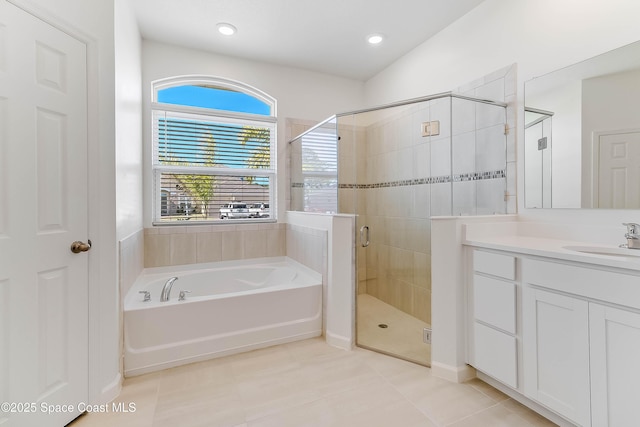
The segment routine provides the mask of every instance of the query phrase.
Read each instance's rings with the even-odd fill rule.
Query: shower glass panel
[[[431,332],[431,216],[506,214],[506,138],[505,134],[506,112],[505,105],[446,93],[394,105],[337,115],[291,142],[291,204],[293,209],[310,211],[315,204],[308,200],[315,185],[332,189],[327,182],[306,181],[304,177],[315,177],[308,166],[319,149],[313,148],[314,154],[305,154],[305,147],[311,147],[317,132],[335,132],[320,145],[328,144],[327,153],[335,154],[337,159],[336,212],[356,214],[356,260],[357,264],[356,333],[357,345],[425,365],[431,364],[431,347],[425,340],[425,330]],[[332,151],[336,142],[337,152]]]
[[[507,185],[506,180],[507,147],[506,142],[506,108],[502,106],[470,99],[452,97],[451,129],[452,210],[450,214],[455,216],[466,215],[482,215],[505,214],[507,209],[506,196]],[[438,156],[432,156],[432,165],[438,164]],[[432,216],[437,215],[432,209]]]
[[[296,211],[326,213],[336,213],[338,209],[337,193],[338,189],[338,154],[336,120],[334,116],[313,127],[295,139],[290,144],[290,209]]]
[[[430,365],[430,345],[423,342],[423,330],[430,327],[431,276],[430,271],[430,221],[432,198],[437,201],[441,214],[450,212],[451,205],[450,123],[451,99],[448,97],[428,102],[393,107],[347,115],[338,117],[341,165],[340,172],[340,212],[356,213],[356,255],[357,263],[356,340],[358,345],[426,365]],[[432,149],[443,156],[435,166],[431,161]],[[433,136],[422,136],[422,130],[428,123]],[[356,193],[355,204],[349,202],[349,191]],[[354,165],[343,173],[348,165]],[[349,152],[343,155],[343,148]]]

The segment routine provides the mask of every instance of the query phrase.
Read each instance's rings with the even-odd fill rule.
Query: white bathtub
[[[322,331],[322,278],[320,274],[286,257],[269,258],[144,269],[124,299],[125,375],[132,376],[179,365],[321,335]],[[172,277],[178,277],[172,288],[169,301],[160,303],[160,294],[165,282]],[[150,291],[152,301],[145,302],[140,291]],[[184,301],[177,300],[181,290],[190,290]]]

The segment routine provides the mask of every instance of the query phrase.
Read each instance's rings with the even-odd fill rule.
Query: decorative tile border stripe
[[[292,183],[291,188],[324,189],[336,189],[340,186],[336,183]]]
[[[338,184],[338,189],[368,189],[379,188],[398,187],[418,185],[425,185],[455,182],[477,181],[482,180],[506,178],[506,170],[499,170],[495,171],[478,172],[455,175],[453,177],[449,175],[444,176],[394,181],[370,184]],[[301,183],[292,183],[291,188],[336,188],[335,184]]]
[[[454,175],[453,180],[454,182],[473,181],[480,180],[493,179],[506,178],[506,170],[499,170],[497,171],[477,172],[473,173]]]

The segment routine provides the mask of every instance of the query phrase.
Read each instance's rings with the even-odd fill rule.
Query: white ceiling
[[[221,54],[337,75],[365,81],[478,5],[484,0],[131,0],[144,38],[186,47],[209,51]],[[221,36],[215,28],[218,22],[229,22],[238,28],[237,34],[231,37]],[[379,46],[367,45],[365,38],[372,33],[383,33],[387,39]]]

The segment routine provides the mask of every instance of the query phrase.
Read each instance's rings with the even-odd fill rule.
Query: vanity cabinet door
[[[589,351],[589,320],[588,303],[589,302],[525,285],[523,289],[523,355],[524,391],[526,396],[539,402],[580,426],[590,426]]]
[[[637,425],[638,421],[638,407],[640,392],[640,314],[598,304],[591,303],[589,308],[591,347],[591,368],[592,422],[593,426],[607,426],[611,427]]]

